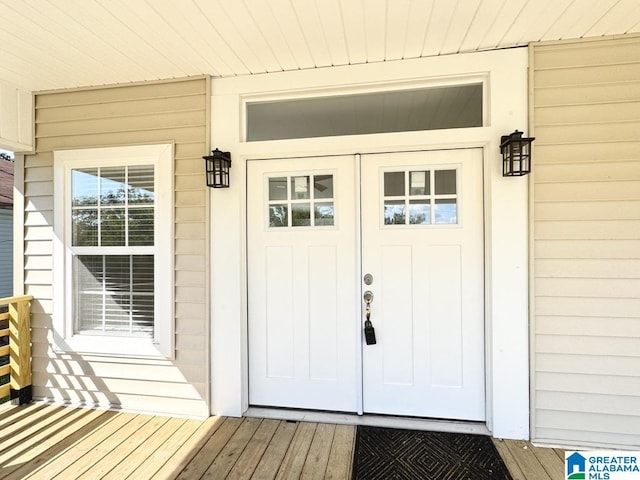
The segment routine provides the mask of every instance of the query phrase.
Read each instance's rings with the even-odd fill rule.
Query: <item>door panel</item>
[[[328,158],[255,161],[248,162],[248,229],[249,400],[251,404],[298,408],[350,411],[357,411],[356,362],[358,343],[358,314],[356,265],[355,178],[353,156]]]
[[[362,157],[362,191],[371,193],[362,200],[362,274],[371,273],[375,281],[367,288],[374,293],[371,320],[376,330],[377,345],[363,345],[363,395],[365,412],[400,415],[478,420],[484,419],[484,353],[482,159],[481,150],[454,150],[446,151],[368,155]]]

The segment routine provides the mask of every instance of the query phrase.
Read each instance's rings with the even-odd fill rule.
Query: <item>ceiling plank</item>
[[[128,50],[112,45],[113,31],[120,21],[113,18],[104,9],[98,8],[86,10],[91,4],[81,4],[72,0],[63,8],[58,2],[46,1],[24,0],[32,2],[32,6],[40,11],[40,16],[45,15],[50,21],[55,19],[65,31],[59,33],[67,42],[81,44],[83,52],[89,52],[99,66],[91,67],[81,64],[81,68],[95,68],[94,75],[99,72],[104,80],[95,84],[115,83],[125,81],[121,74],[129,70],[129,75],[145,78],[153,76],[125,53]],[[104,28],[104,23],[113,28]],[[84,15],[89,15],[85,20]],[[138,37],[135,42],[140,42]],[[78,64],[74,62],[77,68]]]
[[[611,11],[618,2],[618,0],[603,0],[594,4],[589,8],[582,11],[579,18],[579,22],[574,24],[571,28],[567,29],[563,34],[563,38],[572,37],[579,38],[585,36],[590,29],[591,29],[603,19],[610,16]],[[629,10],[627,9],[625,13],[628,14]],[[602,33],[597,35],[602,35],[606,33]],[[634,0],[634,4],[638,2]]]
[[[406,30],[405,49],[404,58],[416,58],[420,57],[422,53],[433,8],[433,0],[413,0],[411,3]]]
[[[610,0],[574,0],[553,22],[540,40],[560,40],[567,37],[570,30],[574,36],[578,32],[578,37],[583,36],[585,29],[582,23],[582,19],[586,16],[588,16],[590,11],[597,10],[601,8],[609,9]]]
[[[252,59],[247,62],[251,73],[281,71],[282,67],[259,28],[244,2],[240,1],[224,1],[217,0],[217,7],[209,0],[201,1],[201,6],[210,5],[208,12],[209,18],[220,28],[224,28],[226,33],[221,35],[233,49],[241,52],[240,57]]]
[[[427,33],[422,51],[422,56],[426,56],[437,55],[441,53],[444,42],[448,32],[451,27],[454,17],[454,13],[460,0],[454,1],[435,1],[432,13],[429,23]]]
[[[345,35],[345,27],[342,16],[339,0],[321,0],[320,2],[316,1],[316,6],[330,55],[332,65],[345,65],[349,64],[349,57]]]
[[[395,0],[388,3],[387,12],[387,34],[386,38],[385,57],[386,60],[395,60],[405,58],[405,52],[407,37],[407,27],[411,10],[411,0]]]
[[[241,60],[248,72],[253,74],[281,70],[274,56],[267,50],[266,57],[260,57],[257,51],[263,52],[266,41],[259,33],[252,19],[244,11],[244,4],[237,2],[220,2],[216,0],[196,0],[196,5],[207,20],[211,28],[215,30],[221,43],[221,48],[228,48]],[[240,24],[239,17],[250,23],[244,25]]]
[[[288,47],[296,61],[297,68],[302,69],[313,68],[315,64],[299,20],[290,0],[266,0],[274,12],[275,17],[281,30],[285,36],[288,44]]]
[[[520,45],[534,22],[532,20],[540,15],[547,15],[551,13],[549,9],[555,5],[559,7],[558,14],[564,10],[562,3],[556,0],[528,0],[518,14],[506,31],[502,38],[500,39],[500,43],[507,43],[513,45]]]
[[[294,56],[289,42],[280,23],[277,18],[269,1],[265,0],[244,0],[245,5],[254,22],[269,46],[279,65],[282,70],[294,70],[300,68],[299,64]]]
[[[80,83],[91,82],[94,77],[94,72],[104,70],[104,65],[93,50],[86,51],[86,42],[81,41],[89,34],[84,28],[77,29],[71,34],[70,18],[63,15],[46,1],[35,6],[25,1],[17,5],[3,6],[3,22],[12,24],[20,29],[16,34],[16,42],[11,38],[3,38],[4,48],[10,47],[22,65],[36,65],[36,78],[46,75],[48,88],[73,87]],[[21,49],[20,41],[38,46],[29,57],[29,50]],[[105,81],[114,81],[113,72],[105,72]],[[8,68],[9,57],[3,57],[3,68]],[[58,75],[65,80],[60,83],[52,81]],[[73,78],[74,82],[69,85],[69,78]],[[23,73],[33,72],[30,68]],[[21,71],[23,67],[14,66]],[[77,62],[82,62],[79,68]]]
[[[293,3],[293,7],[295,11],[310,52],[314,62],[314,67],[324,67],[332,65],[332,59],[322,27],[315,0],[299,0]]]
[[[566,9],[570,6],[573,0],[549,0],[545,3],[540,0],[529,0],[523,12],[516,21],[517,25],[513,25],[502,40],[501,43],[505,44],[510,41],[514,45],[523,45],[533,41],[537,41],[541,39],[545,33],[548,27],[548,19],[560,17]]]
[[[111,48],[112,52],[109,56],[109,62],[114,61],[115,57],[120,57],[134,68],[144,72],[140,75],[146,78],[155,78],[158,69],[166,69],[168,63],[173,70],[182,71],[179,66],[172,62],[167,58],[164,65],[157,60],[157,50],[144,41],[141,37],[123,23],[101,4],[93,0],[69,0],[68,10],[73,12],[74,17],[81,18],[83,25],[102,41]]]
[[[365,29],[365,24],[364,9],[362,1],[352,0],[341,0],[342,19],[344,26],[344,32],[350,64],[359,64],[367,62],[367,45]]]
[[[239,72],[248,73],[249,71],[238,57],[225,43],[198,8],[194,2],[183,2],[180,9],[174,9],[175,2],[168,0],[154,0],[150,5],[165,22],[171,24],[175,31],[190,50],[199,64],[206,67],[206,71],[215,76],[226,76],[235,75]],[[162,58],[167,56],[164,51],[160,51],[158,57]]]
[[[367,62],[377,62],[385,60],[386,56],[387,14],[387,4],[386,0],[368,0],[364,12],[367,52]]]
[[[459,1],[453,14],[455,21],[452,21],[440,50],[439,54],[448,54],[460,52],[461,47],[474,20],[480,6],[481,0],[465,0]]]
[[[3,17],[3,26],[0,32],[0,50],[2,61],[2,74],[5,79],[15,83],[14,79],[25,88],[24,81],[20,81],[21,72],[30,72],[36,78],[32,79],[37,82],[42,70],[47,71],[47,80],[56,84],[60,81],[63,85],[66,79],[75,72],[79,81],[89,81],[82,69],[74,68],[73,64],[63,55],[56,55],[57,52],[64,52],[68,47],[79,57],[84,56],[81,52],[57,37],[48,37],[48,33],[33,21],[10,9],[5,9]],[[92,59],[86,56],[87,63],[91,63]],[[7,76],[8,72],[12,73],[12,79]]]
[[[183,76],[191,74],[198,71],[198,64],[201,60],[190,48],[184,48],[184,41],[168,23],[153,9],[144,1],[111,0],[104,3],[104,7],[109,11],[114,19],[118,19],[130,34],[124,38],[129,42],[142,44],[146,43],[148,49],[153,53],[151,57],[166,59],[165,67],[158,67],[167,73],[171,70]],[[135,58],[139,62],[145,62],[145,57]],[[177,54],[179,48],[181,55]]]
[[[518,17],[525,6],[528,0],[509,0],[504,3],[502,7],[496,16],[493,24],[487,31],[483,39],[479,45],[479,49],[489,49],[498,47],[511,25]]]
[[[4,23],[0,38],[3,67],[0,77],[22,88],[41,90],[141,81],[206,74],[220,77],[392,60],[518,46],[533,41],[567,39],[640,32],[640,0],[181,0],[0,0],[0,16]]]
[[[630,33],[635,25],[637,31],[640,24],[640,2],[637,0],[622,0],[615,4],[612,8],[595,20],[595,24],[584,33],[585,36],[594,36],[609,35],[621,30],[626,33]]]
[[[2,40],[0,47],[0,58],[2,58],[2,77],[0,80],[7,82],[27,91],[33,91],[42,90],[40,81],[42,65],[29,59],[25,59],[24,55],[16,55],[15,45],[9,44]],[[64,72],[60,72],[55,68],[50,68],[50,76],[46,79],[53,88],[59,88],[67,82],[68,76]]]
[[[459,48],[460,52],[468,52],[480,49],[486,36],[494,27],[498,15],[508,0],[482,0],[477,10],[474,18]]]

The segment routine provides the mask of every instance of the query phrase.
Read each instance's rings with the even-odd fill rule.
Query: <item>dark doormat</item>
[[[353,474],[353,480],[462,480],[466,479],[481,480],[513,480],[489,437],[480,435],[461,434],[406,430],[359,426],[357,432]]]

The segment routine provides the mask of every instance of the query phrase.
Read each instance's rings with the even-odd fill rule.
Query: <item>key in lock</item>
[[[365,341],[367,345],[373,345],[377,343],[375,334],[375,330],[370,319],[371,313],[371,304],[373,300],[373,294],[370,290],[363,293],[363,298],[365,302],[365,318],[364,329]]]

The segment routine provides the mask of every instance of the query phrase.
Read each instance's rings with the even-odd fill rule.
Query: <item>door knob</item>
[[[364,300],[367,305],[371,304],[373,300],[373,293],[369,290],[368,290],[364,292],[363,297]]]

